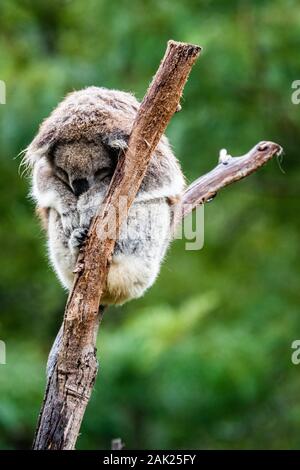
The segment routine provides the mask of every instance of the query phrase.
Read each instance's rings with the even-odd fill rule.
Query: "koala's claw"
[[[88,228],[84,227],[80,227],[82,228],[77,228],[72,231],[69,241],[69,245],[71,249],[76,250],[82,247],[85,243],[88,232]]]

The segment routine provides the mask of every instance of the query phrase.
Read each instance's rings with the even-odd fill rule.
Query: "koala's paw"
[[[63,230],[66,236],[69,237],[72,233],[76,226],[77,227],[78,227],[79,221],[78,214],[76,210],[70,210],[61,214],[61,220],[63,228]]]
[[[74,251],[78,251],[83,245],[85,243],[88,232],[88,228],[84,227],[80,227],[73,230],[70,237],[68,242],[70,250],[74,252]]]

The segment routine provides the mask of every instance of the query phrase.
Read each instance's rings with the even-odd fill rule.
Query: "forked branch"
[[[202,49],[198,46],[170,41],[164,58],[141,105],[134,123],[127,150],[120,157],[107,194],[99,212],[93,221],[84,251],[79,256],[74,284],[67,303],[63,323],[61,340],[56,342],[55,351],[57,358],[49,377],[35,437],[34,449],[74,449],[84,413],[92,392],[98,369],[96,354],[96,340],[102,313],[99,309],[109,267],[116,240],[104,233],[107,227],[114,226],[117,232],[127,217],[127,213],[138,191],[153,152],[174,112],[178,109],[180,98],[191,68]],[[194,182],[185,192],[177,221],[196,207],[211,198],[222,188],[252,173],[274,156],[281,152],[281,147],[271,142],[262,142],[241,158],[231,158],[225,155],[217,167]],[[125,195],[127,199],[126,210],[121,211],[118,202]]]
[[[34,443],[34,449],[74,449],[84,413],[92,392],[98,369],[96,354],[96,339],[100,322],[99,307],[115,243],[114,237],[109,238],[105,231],[109,227],[115,226],[116,234],[126,219],[128,210],[138,191],[153,152],[174,112],[177,110],[184,86],[193,65],[201,50],[199,46],[169,41],[167,51],[138,111],[129,140],[127,151],[120,157],[105,199],[92,224],[84,251],[79,257],[74,284],[68,300],[64,316],[62,338],[58,345],[57,362],[51,371],[40,416]],[[126,210],[120,210],[119,201],[122,196],[127,198]]]

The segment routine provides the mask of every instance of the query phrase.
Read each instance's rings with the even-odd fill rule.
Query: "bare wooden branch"
[[[52,370],[48,382],[44,401],[39,420],[34,443],[34,449],[74,449],[82,419],[93,389],[98,367],[96,356],[96,339],[101,316],[98,311],[115,242],[114,238],[109,238],[105,232],[106,228],[115,225],[118,230],[127,217],[128,210],[138,191],[152,154],[173,114],[177,110],[184,86],[193,65],[201,50],[199,46],[169,41],[166,53],[141,105],[134,123],[127,150],[120,158],[102,207],[92,224],[84,252],[80,254],[73,288],[68,300],[64,316],[62,340],[59,346],[57,361]],[[126,210],[121,211],[118,202],[123,195],[127,198]]]
[[[256,171],[274,157],[282,154],[282,149],[280,145],[269,141],[263,141],[254,146],[248,153],[240,157],[232,157],[225,154],[220,156],[219,164],[211,171],[195,180],[186,190],[181,201],[175,209],[175,213],[174,226],[178,223],[195,208],[211,199],[223,188],[233,183],[242,179]]]
[[[244,178],[257,170],[275,156],[279,156],[282,152],[281,146],[275,143],[266,141],[259,143],[243,156],[239,157],[232,157],[227,155],[227,153],[220,158],[219,163],[213,170],[195,180],[185,191],[181,201],[174,207],[173,232],[175,235],[176,226],[190,213],[197,207],[212,199],[222,189],[227,186]],[[58,354],[62,333],[62,327],[53,345],[48,362],[51,369]]]

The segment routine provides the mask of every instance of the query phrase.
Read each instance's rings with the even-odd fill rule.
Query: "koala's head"
[[[23,161],[27,167],[32,168],[40,158],[48,158],[56,175],[73,189],[76,194],[81,194],[94,184],[108,184],[115,168],[120,152],[126,149],[131,131],[139,106],[138,101],[129,93],[97,87],[89,87],[85,89],[70,93],[54,110],[50,115],[41,125],[38,133],[27,149]],[[149,197],[165,197],[180,193],[184,186],[184,179],[179,165],[170,147],[167,139],[163,135],[152,157],[139,192]]]
[[[75,195],[78,197],[85,192],[91,187],[95,185],[102,186],[108,185],[112,177],[117,161],[117,154],[101,142],[95,142],[82,139],[78,141],[57,143],[51,151],[51,156],[49,160],[53,169],[54,174],[71,188]]]

